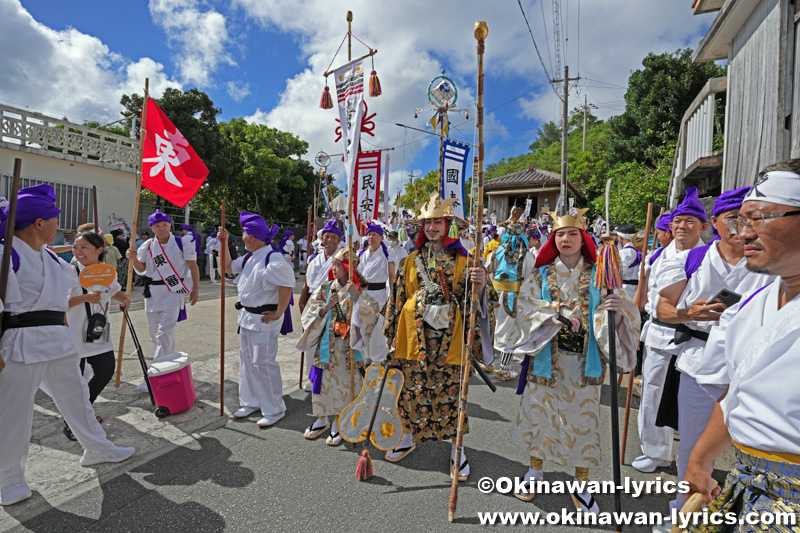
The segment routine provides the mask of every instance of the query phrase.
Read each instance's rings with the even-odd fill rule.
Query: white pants
[[[168,355],[176,352],[175,333],[180,308],[176,307],[162,311],[146,311],[146,315],[147,319],[151,342],[153,343],[155,350],[154,358],[160,355]]]
[[[679,402],[679,424],[680,441],[677,461],[678,481],[684,480],[687,471],[689,459],[693,448],[706,428],[718,399],[727,391],[725,386],[709,384],[704,385],[700,384],[690,375],[682,372],[680,380],[678,403]],[[680,509],[686,501],[684,494],[677,494],[676,500],[677,508]]]
[[[282,395],[282,384],[280,367],[276,360],[278,345],[279,331],[255,331],[243,328],[240,331],[239,400],[241,408],[260,408],[263,417],[281,417],[285,412],[286,408]]]
[[[667,461],[671,461],[673,457],[673,429],[668,427],[656,427],[656,421],[657,415],[663,392],[666,375],[672,355],[646,346],[642,371],[643,380],[640,407],[638,415],[639,434],[643,453],[649,458]]]
[[[102,452],[109,450],[113,445],[96,419],[94,409],[89,402],[89,392],[87,384],[81,377],[76,353],[50,361],[27,364],[7,360],[5,369],[0,374],[0,444],[0,487],[24,480],[25,467],[31,438],[35,394],[40,387],[54,400],[55,404],[83,448],[87,450]]]

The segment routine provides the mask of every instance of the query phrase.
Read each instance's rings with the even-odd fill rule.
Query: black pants
[[[100,354],[80,359],[80,369],[82,374],[87,361],[91,366],[94,374],[88,384],[90,395],[90,403],[94,403],[95,400],[109,382],[114,374],[116,363],[113,350]]]

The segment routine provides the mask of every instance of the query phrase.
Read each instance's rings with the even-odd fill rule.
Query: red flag
[[[177,129],[152,99],[148,98],[146,121],[144,128],[146,134],[143,147],[142,170],[142,185],[157,195],[180,207],[184,207],[198,191],[205,181],[209,171],[185,138]]]

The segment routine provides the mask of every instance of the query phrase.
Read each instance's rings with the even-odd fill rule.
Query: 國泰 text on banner
[[[452,205],[453,215],[457,216],[461,218],[466,218],[464,201],[465,179],[469,154],[469,145],[450,139],[444,139],[443,144],[442,158],[441,195],[442,199],[453,198],[457,199]]]

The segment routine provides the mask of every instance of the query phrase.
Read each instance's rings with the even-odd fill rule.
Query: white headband
[[[744,198],[744,202],[751,201],[759,201],[800,207],[800,175],[789,171],[772,171],[765,174],[753,187],[746,197]]]
[[[616,232],[618,236],[624,239],[628,240],[632,240],[635,235],[636,234],[627,234],[619,232]]]

